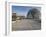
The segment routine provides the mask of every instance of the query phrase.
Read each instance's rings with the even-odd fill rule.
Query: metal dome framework
[[[34,19],[41,19],[38,17],[41,17],[40,11],[38,9],[34,8],[31,10],[31,9],[28,11],[27,18],[31,18],[32,17]]]

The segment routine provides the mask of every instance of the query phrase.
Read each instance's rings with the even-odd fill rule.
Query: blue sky
[[[26,16],[29,10],[30,8],[31,10],[31,7],[23,6],[12,6],[12,12],[15,13],[19,15]]]
[[[38,10],[42,10],[41,9],[40,7],[35,7],[23,6],[12,6],[12,13],[16,13],[17,15],[26,16],[29,10],[31,9],[32,11],[32,8],[38,8]]]

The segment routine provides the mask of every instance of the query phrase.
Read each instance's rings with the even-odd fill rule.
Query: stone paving
[[[40,30],[41,28],[41,23],[38,22],[32,19],[22,19],[20,20],[12,21],[12,31],[21,30]]]

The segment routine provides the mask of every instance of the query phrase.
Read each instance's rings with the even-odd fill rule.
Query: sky
[[[12,13],[15,13],[19,16],[26,16],[29,10],[31,9],[32,11],[32,7],[26,6],[12,6]],[[36,8],[38,8],[37,6]],[[39,8],[39,10],[40,10],[40,9]]]
[[[12,13],[16,13],[17,15],[26,16],[28,12],[31,8],[32,7],[20,6],[12,6]]]

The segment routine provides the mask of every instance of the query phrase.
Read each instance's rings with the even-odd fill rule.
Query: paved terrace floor
[[[41,23],[38,22],[32,19],[24,19],[20,20],[12,21],[12,31],[21,30],[40,30],[41,28]]]

